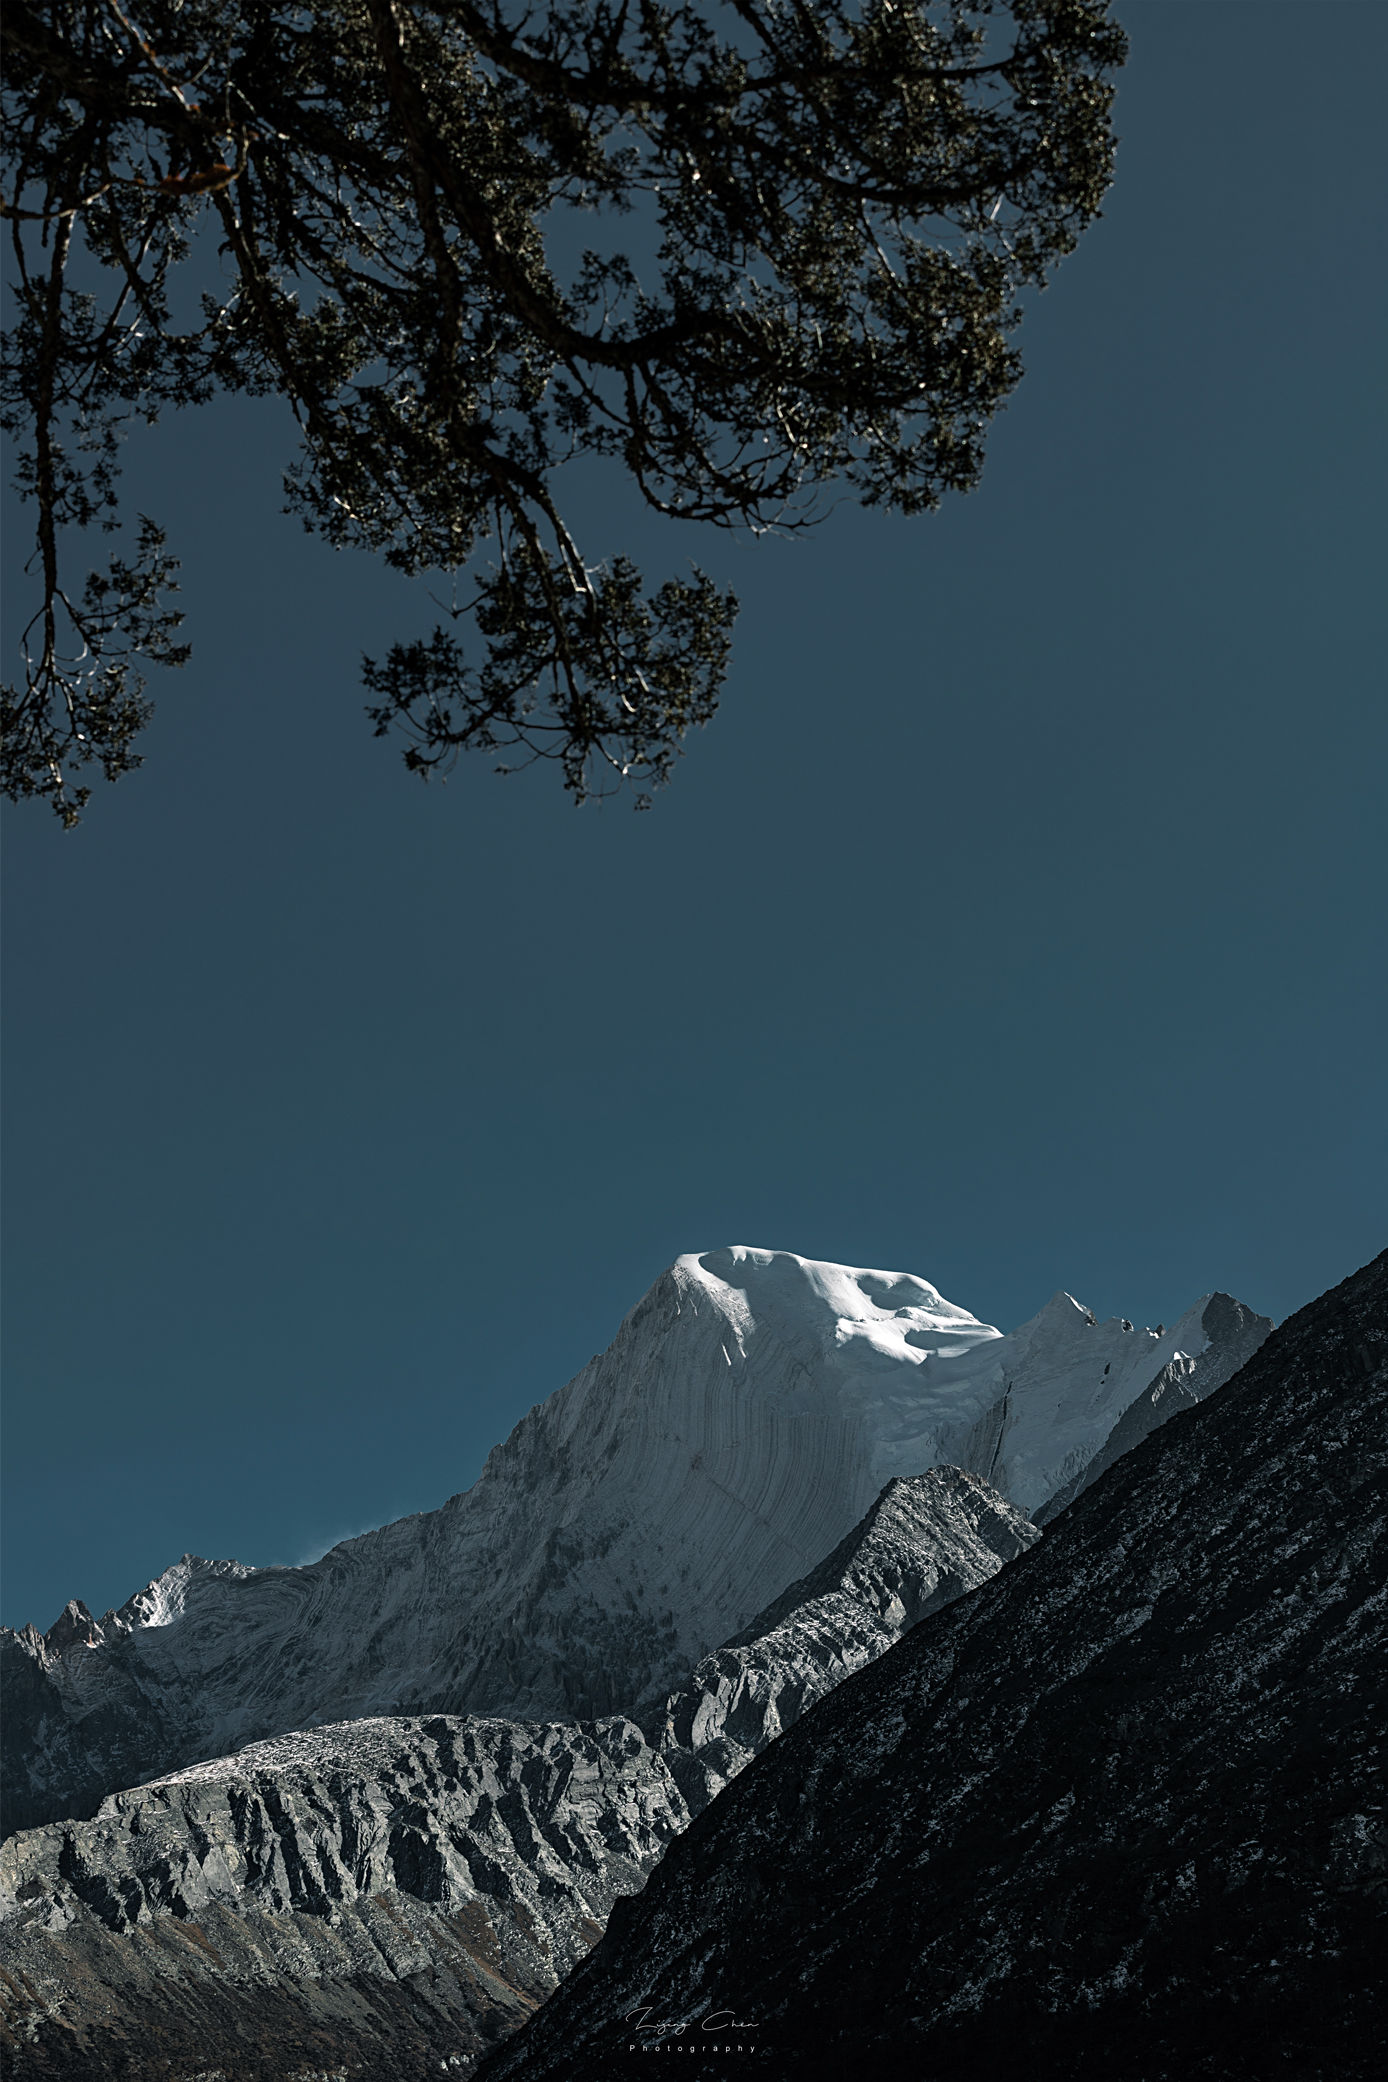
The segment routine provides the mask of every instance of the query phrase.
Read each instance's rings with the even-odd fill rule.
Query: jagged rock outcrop
[[[647,1737],[679,1787],[690,1816],[699,1814],[748,1763],[834,1687],[882,1654],[925,1616],[974,1589],[1036,1542],[1037,1529],[977,1476],[954,1468],[937,1468],[913,1480],[892,1480],[858,1527],[811,1574],[792,1585],[740,1634],[700,1661],[690,1680],[647,1724]]]
[[[1038,2082],[1266,2082],[1357,2082],[1381,2072],[1388,1975],[1388,1804],[1388,1254],[1286,1322],[1218,1394],[1183,1412],[1096,1480],[1013,1567],[927,1622],[799,1720],[675,1843],[639,1898],[618,1904],[604,1940],[523,2030],[484,2061],[478,2082],[605,2082],[642,2045],[737,2045],[736,2073],[832,2082],[861,2071],[967,2082],[1021,2065]]]
[[[1083,1469],[1036,1509],[1033,1522],[1045,1526],[1120,1458],[1177,1413],[1204,1399],[1234,1376],[1267,1339],[1274,1327],[1272,1320],[1254,1312],[1228,1295],[1218,1292],[1206,1297],[1188,1314],[1198,1319],[1202,1342],[1185,1331],[1186,1342],[1197,1349],[1178,1351],[1122,1413],[1104,1444]]]
[[[946,1462],[974,1469],[1028,1513],[1086,1467],[1124,1409],[1184,1352],[1195,1355],[1205,1340],[1196,1309],[1163,1334],[1095,1319],[1063,1293],[1006,1338],[913,1276],[821,1264],[783,1253],[735,1247],[679,1259],[624,1321],[611,1347],[523,1420],[490,1457],[475,1487],[439,1508],[343,1543],[309,1567],[261,1569],[189,1556],[100,1622],[75,1602],[45,1637],[30,1627],[3,1640],[5,1829],[94,1813],[105,1794],[286,1731],[370,1716],[468,1713],[525,1720],[651,1713],[696,1661],[849,1533],[885,1481]]]
[[[636,1891],[674,1836],[761,1750],[831,1688],[881,1653],[921,1616],[981,1584],[1039,1537],[1034,1527],[974,1475],[939,1469],[887,1485],[852,1536],[730,1644],[704,1659],[643,1732],[627,1718],[543,1725],[449,1716],[371,1719],[280,1737],[106,1800],[97,1819],[23,1832],[0,1851],[0,1950],[12,1995],[6,2020],[13,2074],[78,2082],[222,2066],[240,2082],[282,2082],[300,2056],[386,2082],[468,2066],[487,2045],[517,2026],[595,1941],[616,1899]]]

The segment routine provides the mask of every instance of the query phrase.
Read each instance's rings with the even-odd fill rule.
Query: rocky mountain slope
[[[881,1653],[918,1619],[982,1583],[1040,1536],[979,1478],[950,1468],[889,1482],[855,1531],[807,1578],[791,1587],[741,1636],[706,1658],[642,1729],[624,1717],[552,1725],[450,1717],[369,1719],[274,1739],[106,1800],[97,1819],[21,1833],[0,1851],[0,1950],[10,2074],[72,2081],[216,2066],[246,2082],[339,2063],[385,2082],[460,2066],[517,2025],[594,1943],[616,1899],[637,1890],[668,1844],[750,1760],[827,1691]]]
[[[1102,1475],[1051,1526],[1040,1544],[972,1596],[939,1613],[801,1719],[676,1842],[640,1896],[617,1905],[605,1939],[523,2031],[483,2062],[484,2082],[608,2082],[647,2047],[734,2046],[729,2071],[828,2082],[856,2073],[922,2074],[948,2082],[1024,2068],[1030,2078],[1231,2082],[1352,2082],[1381,2072],[1388,1989],[1388,1805],[1384,1798],[1388,1697],[1388,1253],[1277,1330],[1220,1395],[1184,1412]]]
[[[824,1265],[783,1253],[735,1247],[679,1259],[623,1322],[611,1347],[519,1423],[470,1489],[439,1508],[343,1543],[308,1568],[262,1568],[189,1556],[100,1622],[75,1601],[45,1636],[30,1627],[4,1637],[6,1830],[94,1812],[107,1793],[283,1732],[368,1716],[467,1713],[521,1719],[649,1713],[712,1645],[743,1627],[787,1579],[802,1574],[851,1530],[885,1481],[949,1462],[978,1472],[1029,1514],[1082,1474],[1127,1410],[1178,1366],[1185,1393],[1202,1395],[1226,1377],[1257,1319],[1242,1310],[1235,1337],[1203,1297],[1169,1332],[1101,1322],[1063,1293],[1007,1337],[909,1275]]]

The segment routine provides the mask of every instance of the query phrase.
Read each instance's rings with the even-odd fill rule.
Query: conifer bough
[[[90,791],[74,777],[94,761],[112,779],[137,764],[146,663],[181,664],[174,561],[155,522],[141,517],[130,552],[74,585],[85,529],[115,528],[118,446],[125,423],[236,391],[287,397],[303,438],[288,495],[309,528],[411,574],[454,573],[463,587],[446,623],[364,668],[377,732],[404,731],[408,766],[426,774],[469,746],[555,759],[578,800],[632,777],[645,790],[667,778],[685,732],[713,714],[737,604],[696,567],[651,585],[627,556],[595,563],[558,504],[562,465],[582,455],[611,458],[657,515],[750,531],[807,526],[826,486],[910,515],[977,481],[988,422],[1018,379],[1018,292],[1040,285],[1098,210],[1112,171],[1111,77],[1126,48],[1104,0],[551,0],[316,0],[300,7],[264,0],[7,0],[3,24],[8,135],[4,198],[15,275],[3,407],[36,518],[36,603],[17,683],[5,690],[5,786],[75,822]]]

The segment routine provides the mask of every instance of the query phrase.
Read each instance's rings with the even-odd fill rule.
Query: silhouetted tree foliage
[[[1021,373],[1010,338],[1023,285],[1040,285],[1097,211],[1111,173],[1110,78],[1125,52],[1104,0],[551,0],[319,0],[299,7],[272,0],[6,0],[4,26],[15,319],[6,363],[5,424],[23,440],[18,481],[36,509],[38,608],[24,638],[25,673],[5,697],[6,787],[47,798],[70,825],[89,795],[72,776],[94,760],[111,779],[132,767],[147,708],[140,663],[181,664],[173,562],[155,523],[141,518],[132,554],[73,588],[65,576],[74,530],[114,527],[118,445],[125,422],[230,391],[285,395],[303,436],[288,493],[308,527],[410,573],[465,571],[469,590],[447,625],[365,667],[377,731],[404,728],[408,765],[426,773],[472,745],[556,758],[579,800],[631,774],[648,786],[666,778],[684,733],[714,711],[736,604],[697,569],[649,588],[631,560],[591,563],[559,510],[555,475],[574,456],[612,457],[658,514],[753,531],[804,526],[834,480],[865,502],[917,514],[978,479],[987,424]],[[171,298],[177,269],[198,293]]]

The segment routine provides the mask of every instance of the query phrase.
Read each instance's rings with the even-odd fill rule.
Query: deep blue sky
[[[810,544],[634,543],[661,570],[690,554],[733,578],[745,602],[726,702],[650,815],[572,810],[549,772],[502,782],[480,761],[426,790],[365,725],[356,661],[433,617],[400,583],[307,539],[278,510],[291,433],[271,404],[179,418],[130,451],[129,498],[165,521],[183,558],[194,665],[161,681],[147,761],[65,837],[45,811],[8,818],[8,1621],[50,1623],[68,1596],[117,1603],[184,1551],[289,1563],[470,1484],[491,1444],[584,1361],[675,1253],[738,1240],[917,1273],[1006,1329],[1064,1285],[1099,1311],[1156,1322],[1218,1285],[1280,1318],[1381,1248],[1385,1163],[1381,584],[1382,106],[1386,12],[1375,4],[1129,3],[1118,179],[1106,213],[1025,324],[1026,380],[995,430],[982,489],[914,524],[839,511]]]

